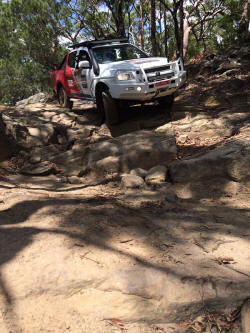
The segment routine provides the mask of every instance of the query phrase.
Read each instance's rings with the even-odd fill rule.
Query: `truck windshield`
[[[149,57],[147,54],[132,45],[127,44],[125,45],[116,45],[101,47],[97,47],[92,49],[96,59],[98,63],[102,64],[121,61],[135,59],[141,58],[145,58]]]

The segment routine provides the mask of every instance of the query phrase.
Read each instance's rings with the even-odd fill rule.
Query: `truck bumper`
[[[186,71],[180,71],[177,76],[175,76],[168,80],[165,80],[152,83],[147,82],[135,84],[126,84],[114,85],[110,85],[110,92],[112,97],[116,99],[136,101],[148,101],[152,100],[172,94],[184,84],[186,80]]]

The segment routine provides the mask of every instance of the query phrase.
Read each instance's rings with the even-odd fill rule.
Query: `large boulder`
[[[64,175],[73,176],[77,176],[83,172],[84,172],[87,166],[86,149],[86,147],[82,147],[82,149],[76,150],[78,149],[74,149],[58,153],[53,156],[51,156],[49,160],[54,163],[57,167]]]
[[[250,176],[250,171],[249,167],[250,163],[250,144],[249,140],[237,140],[226,143],[224,146],[213,150],[198,157],[189,159],[176,161],[170,165],[169,170],[170,177],[173,182],[187,183],[191,182],[200,181],[206,179],[212,181],[217,178],[223,178],[238,181],[248,180]]]
[[[166,135],[165,131],[162,133],[142,130],[140,131],[120,136],[119,138],[102,141],[87,147],[90,149],[89,158],[89,169],[93,171],[103,171],[99,164],[105,165],[105,172],[113,172],[114,168],[113,163],[106,163],[106,162],[111,156],[114,160],[116,172],[126,172],[138,168],[149,169],[159,164],[168,165],[174,160],[176,159],[177,151],[174,134]],[[108,164],[110,165],[111,169],[109,170]],[[102,160],[105,163],[101,163]]]
[[[17,102],[16,105],[17,106],[23,106],[29,104],[33,104],[37,103],[41,101],[44,101],[46,99],[46,95],[44,93],[40,92],[41,93],[38,93],[23,100]]]
[[[54,126],[50,122],[42,121],[39,117],[27,112],[27,114],[23,111],[10,110],[2,113],[2,119],[5,125],[6,130],[20,145],[26,148],[32,148],[35,146],[42,146],[47,144],[56,140]]]
[[[167,169],[165,166],[159,165],[150,169],[147,174],[145,180],[147,184],[151,184],[152,185],[156,184],[160,184],[164,182],[165,182],[166,178]]]
[[[144,179],[146,177],[147,173],[148,172],[144,169],[140,168],[135,168],[137,169],[132,169],[130,172],[131,175],[135,175],[140,177]]]
[[[0,162],[10,157],[20,149],[20,148],[14,137],[9,133],[3,120],[2,117],[1,112],[0,114]]]
[[[148,169],[158,164],[162,164],[167,165],[171,163],[176,158],[177,150],[175,141],[175,137],[172,135],[166,135],[161,133],[157,133],[150,131],[143,131],[145,130],[136,132],[124,135],[119,138],[123,153],[124,161],[125,164],[124,167],[130,170],[137,167]]]
[[[26,140],[27,144],[31,146],[31,148],[34,144],[36,145],[40,145],[47,144],[53,140],[55,134],[53,125],[48,123],[49,124],[41,124],[40,126],[34,127],[27,127],[28,130],[28,134]]]
[[[124,175],[122,178],[122,186],[126,188],[139,188],[143,186],[144,184],[144,179],[136,175],[128,174],[129,175]]]

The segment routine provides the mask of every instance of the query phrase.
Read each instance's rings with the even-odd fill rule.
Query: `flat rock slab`
[[[48,161],[44,161],[37,164],[27,164],[20,170],[22,174],[26,175],[37,176],[43,176],[51,174],[55,172],[56,171],[55,168],[54,164]]]

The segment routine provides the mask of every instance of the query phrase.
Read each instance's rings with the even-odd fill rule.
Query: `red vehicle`
[[[73,102],[69,99],[74,98],[84,98],[83,94],[81,93],[80,88],[76,80],[74,75],[76,70],[75,67],[76,55],[76,51],[70,51],[65,57],[58,69],[51,72],[51,81],[54,93],[57,95],[59,103],[62,107],[72,108]]]

